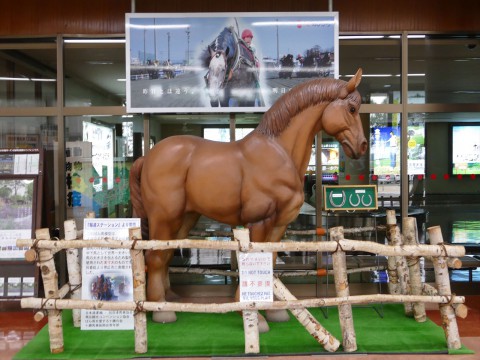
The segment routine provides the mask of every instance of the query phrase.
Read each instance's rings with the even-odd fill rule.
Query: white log
[[[47,249],[41,249],[38,251],[39,255],[39,266],[41,271],[45,294],[47,298],[57,301],[59,296],[58,292],[58,275],[55,268],[54,257],[54,251]],[[48,327],[50,343],[50,349],[51,353],[59,353],[63,352],[64,348],[62,317],[61,311],[54,307],[48,311]],[[49,230],[44,228],[36,230],[36,238],[44,240],[50,239]],[[37,308],[44,308],[41,303]]]
[[[66,257],[69,280],[69,283],[71,287],[71,298],[76,299],[81,299],[81,292],[82,280],[81,271],[80,256],[79,249],[72,249],[66,249]],[[64,221],[65,240],[77,240],[77,229],[75,219]],[[80,327],[81,323],[81,314],[80,310],[73,310],[72,314],[74,327]]]
[[[191,230],[187,236],[209,237],[213,236],[230,237],[234,236],[232,231],[222,231],[218,230],[206,231]],[[317,235],[322,236],[326,233],[324,228],[316,228],[318,229],[306,230],[286,230],[285,233],[286,236],[295,235]],[[382,225],[375,227],[368,226],[364,227],[344,228],[344,234],[356,234],[369,232],[373,232],[379,229],[383,229]]]
[[[461,259],[454,257],[451,257],[447,258],[447,266],[452,269],[461,269],[463,265]],[[433,260],[431,256],[427,256],[426,259],[432,262],[433,262]]]
[[[234,236],[234,240],[238,242],[238,250],[241,252],[248,252],[248,251],[251,246],[250,238],[248,229],[234,229],[233,232]]]
[[[420,265],[420,257],[410,256],[406,258],[409,273],[410,283],[410,295],[422,295],[422,283]],[[408,245],[414,245],[418,244],[418,239],[416,217],[408,217],[403,219],[404,242]],[[413,303],[413,313],[414,317],[417,322],[425,322],[427,319],[425,307],[424,303]]]
[[[386,221],[387,227],[390,225],[395,225],[397,224],[396,215],[396,211],[392,209],[387,209],[386,212]]]
[[[447,341],[447,345],[449,349],[459,349],[461,346],[460,338],[457,324],[454,310],[450,304],[443,304],[439,306],[442,319],[443,329],[444,329]],[[448,268],[446,259],[447,255],[433,259],[434,270],[435,274],[435,281],[439,295],[452,296],[450,286],[450,282]],[[435,226],[427,229],[430,239],[430,243],[438,245],[439,244],[443,244],[443,239],[440,226]]]
[[[290,309],[291,312],[306,329],[324,348],[326,350],[330,352],[334,352],[340,347],[340,342],[321,325],[313,316],[309,311],[303,308],[304,309]],[[274,294],[278,299],[290,301],[297,300],[283,284],[278,278],[274,278]]]
[[[134,301],[140,306],[146,299],[146,285],[145,264],[145,260],[143,250],[137,250],[134,248],[130,250],[132,262],[133,292]],[[138,308],[134,313],[135,345],[135,353],[146,353],[148,349],[147,332],[147,321],[146,314],[142,309]],[[129,238],[132,240],[141,240],[141,228],[139,227],[129,229]]]
[[[389,282],[388,280],[388,285],[389,293],[393,295],[397,295],[401,293],[400,283],[398,274],[397,269],[395,256],[387,256],[387,271]],[[391,233],[390,229],[397,223],[395,210],[387,209],[386,212],[386,222],[387,226],[386,235],[387,241],[389,245],[392,245],[391,237]]]
[[[234,271],[214,269],[198,268],[170,267],[169,272],[173,274],[187,274],[210,275],[215,275],[233,277],[239,277],[238,272]],[[333,270],[318,269],[316,270],[295,270],[291,271],[285,270],[274,270],[275,275],[279,277],[293,277],[314,276],[318,276],[320,277],[330,275],[334,275]],[[357,268],[347,269],[347,273],[350,274],[362,272],[366,272],[386,270],[384,266],[372,266],[370,267],[361,267]]]
[[[58,291],[58,298],[60,299],[64,299],[70,292],[71,287],[69,283],[65,283]],[[37,311],[34,316],[34,319],[36,322],[40,322],[45,316],[45,311],[41,310],[39,311]],[[73,310],[76,311],[78,310]]]
[[[203,304],[193,303],[157,302],[144,302],[141,307],[146,311],[164,311],[187,312],[212,313],[225,313],[234,311],[253,310],[261,310],[298,309],[331,306],[337,306],[342,303],[361,304],[390,303],[398,303],[422,301],[426,303],[448,304],[449,303],[464,303],[466,299],[462,296],[454,296],[453,299],[447,296],[407,295],[371,294],[369,295],[356,295],[348,297],[338,298],[318,298],[310,299],[267,302],[240,302]],[[21,298],[20,303],[22,308],[39,308],[43,306],[44,309],[82,309],[116,311],[120,310],[133,311],[137,310],[137,304],[133,301],[118,301],[112,302],[96,300],[49,299],[35,298],[31,297],[29,298]]]
[[[460,257],[465,255],[465,249],[463,246],[453,245],[436,246],[423,244],[417,245],[390,246],[370,241],[361,241],[344,239],[339,242],[344,251],[355,251],[366,252],[388,256],[438,256],[443,255],[446,250],[448,257]],[[200,240],[184,239],[182,240],[143,240],[136,243],[135,248],[140,250],[158,250],[188,248],[209,249],[218,249],[235,251],[239,251],[239,245],[237,241],[210,241]],[[329,242],[311,242],[284,241],[277,243],[257,243],[251,242],[248,248],[248,252],[268,252],[291,251],[332,252],[336,250],[336,244]],[[133,241],[127,240],[97,239],[93,240],[67,240],[58,242],[50,241],[38,241],[37,248],[53,249],[57,251],[62,249],[91,247],[108,248],[116,249],[121,248],[131,248]],[[19,247],[25,247],[32,246],[34,242],[32,239],[18,239],[15,244]]]
[[[404,256],[397,255],[395,258],[395,265],[398,276],[399,282],[400,292],[403,294],[410,294],[410,282],[408,270],[406,260]],[[389,225],[387,231],[389,242],[392,246],[403,246],[402,240],[402,236],[399,229],[398,225]],[[406,316],[413,316],[413,307],[411,303],[404,303],[405,311]]]
[[[244,327],[245,339],[245,354],[258,354],[260,351],[259,339],[258,316],[258,311],[254,310],[248,310],[242,311],[243,323]]]
[[[456,316],[461,318],[464,319],[468,316],[468,307],[464,304],[460,303],[456,303],[451,305],[453,306]],[[422,294],[425,295],[430,295],[435,296],[439,295],[437,289],[431,285],[429,284],[424,283],[423,285],[422,283]]]
[[[352,352],[357,350],[356,336],[354,328],[352,309],[351,304],[340,304],[338,307],[340,324],[342,331],[342,341],[343,347],[346,352]],[[332,255],[332,260],[336,293],[338,297],[350,297],[348,279],[346,268],[346,253],[339,247]],[[343,227],[335,227],[330,230],[330,241],[338,242],[339,240],[343,239]]]

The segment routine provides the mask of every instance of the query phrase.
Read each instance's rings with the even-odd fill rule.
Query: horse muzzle
[[[345,139],[341,142],[343,148],[347,156],[353,159],[358,159],[365,154],[368,148],[368,144],[366,139],[364,138],[358,142],[357,146],[353,146],[352,144],[349,140]]]

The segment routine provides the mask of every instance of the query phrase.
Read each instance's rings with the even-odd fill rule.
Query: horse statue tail
[[[133,212],[132,217],[137,217],[141,219],[141,223],[142,239],[146,240],[149,239],[148,218],[143,205],[140,186],[141,177],[141,173],[143,168],[144,161],[144,157],[140,157],[133,163],[130,172],[129,180],[130,184],[130,196],[133,208]]]

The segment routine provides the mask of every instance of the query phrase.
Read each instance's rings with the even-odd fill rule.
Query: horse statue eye
[[[351,112],[349,113],[353,113],[351,114],[355,113],[356,110],[355,107],[351,106],[353,107],[350,107],[349,111]]]

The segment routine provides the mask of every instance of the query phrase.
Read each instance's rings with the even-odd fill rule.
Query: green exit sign
[[[341,210],[378,210],[377,193],[377,185],[354,185],[350,186],[326,185],[323,188],[323,196],[324,210],[330,210],[334,211]]]

